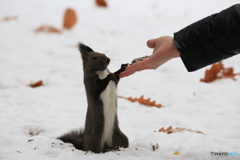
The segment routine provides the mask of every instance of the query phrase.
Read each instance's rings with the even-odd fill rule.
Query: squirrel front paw
[[[127,66],[129,66],[129,64],[122,64],[120,69],[114,73],[119,79],[119,74],[124,71],[126,70]]]
[[[120,69],[121,71],[122,72],[126,70],[126,68],[130,65],[128,63],[126,64],[122,64]]]

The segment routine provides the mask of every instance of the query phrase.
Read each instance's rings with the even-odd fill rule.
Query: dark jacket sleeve
[[[174,40],[178,50],[181,54],[180,55],[182,60],[188,71],[194,71],[206,66],[217,62],[222,60],[233,56],[239,54],[240,50],[240,4],[237,4],[227,9],[220,12],[221,13],[214,14],[201,20],[194,23],[179,31],[174,34]]]

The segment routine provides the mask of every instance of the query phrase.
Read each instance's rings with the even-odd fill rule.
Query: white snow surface
[[[169,35],[200,19],[229,7],[239,2],[238,0],[221,1],[217,0],[203,0],[199,1],[183,0],[162,1],[158,0],[107,0],[108,8],[97,7],[93,0],[20,0],[0,0],[0,7],[0,156],[0,160],[46,160],[50,159],[65,160],[93,159],[106,160],[118,159],[133,160],[175,159],[180,160],[197,159],[201,160],[216,159],[239,159],[240,156],[211,156],[211,152],[235,152],[240,153],[240,77],[235,81],[231,79],[222,79],[209,84],[203,83],[199,81],[204,75],[205,70],[209,67],[190,73],[186,69],[180,58],[173,59],[156,70],[151,70],[139,72],[129,77],[121,79],[118,86],[118,95],[128,97],[139,97],[143,95],[163,105],[163,108],[147,107],[138,103],[133,103],[124,99],[118,99],[118,113],[120,129],[129,137],[129,148],[99,154],[89,153],[75,149],[71,144],[63,144],[57,137],[73,129],[84,128],[87,105],[86,96],[83,81],[83,74],[82,61],[78,50],[75,46],[78,42],[82,42],[97,51],[104,53],[111,58],[109,69],[113,72],[119,69],[121,64],[131,62],[134,58],[152,54],[152,50],[147,47],[145,42],[149,39]],[[65,30],[60,34],[36,33],[35,29],[42,25],[50,25],[62,29],[63,13],[69,7],[74,9],[78,16],[78,21],[72,30]],[[153,132],[167,126],[180,127],[202,131],[206,135],[188,131],[177,133],[168,134],[161,132]],[[226,67],[234,67],[236,72],[240,72],[240,58],[236,56],[223,62]],[[43,79],[44,86],[32,88],[27,85]],[[5,22],[1,19],[7,16],[17,16],[17,20]],[[159,148],[153,152],[152,146],[159,143]],[[177,151],[181,155],[172,155]]]

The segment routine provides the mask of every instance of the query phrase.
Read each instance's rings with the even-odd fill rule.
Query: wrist
[[[172,46],[171,47],[173,59],[174,58],[180,57],[180,53],[181,54],[178,50],[173,38],[172,39],[172,43],[171,41]]]

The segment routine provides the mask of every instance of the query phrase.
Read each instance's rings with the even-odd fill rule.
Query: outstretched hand
[[[161,38],[152,39],[147,41],[147,46],[154,49],[152,55],[148,58],[146,58],[133,64],[128,66],[125,71],[120,74],[120,78],[126,77],[135,73],[135,72],[144,70],[149,69],[156,69],[163,64],[169,60],[180,56],[180,52],[177,50],[173,37],[169,36],[159,37]]]

